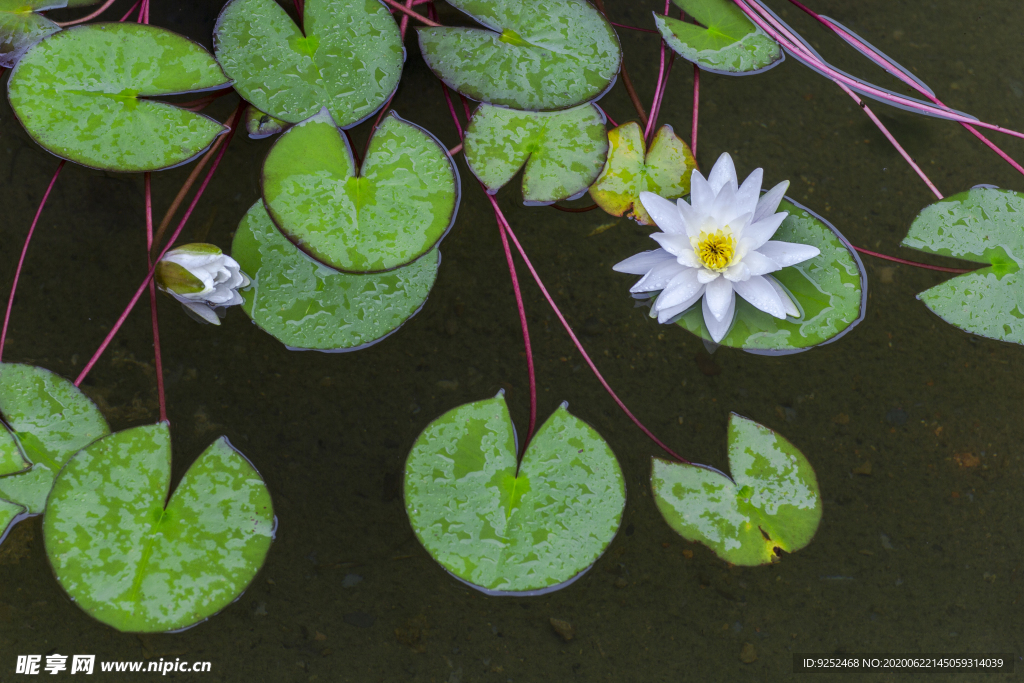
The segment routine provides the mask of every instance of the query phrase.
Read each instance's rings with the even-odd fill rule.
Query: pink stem
[[[128,11],[122,18],[118,20],[118,23],[121,23],[127,20],[130,15],[142,4],[142,0],[138,0]]]
[[[27,234],[12,282],[7,308],[5,313],[2,331],[0,331],[0,358],[1,360],[8,329],[10,317],[17,287],[25,258],[35,229],[48,198],[66,161],[61,159],[41,200]]]
[[[632,26],[622,24],[614,22],[609,22],[614,26],[625,29],[635,31],[651,33],[658,34],[659,32],[657,30],[640,28]]]
[[[689,461],[678,455],[660,440],[638,420],[615,393],[599,371],[579,341],[541,280],[539,276],[501,211],[493,196],[487,195],[498,220],[512,241],[542,293],[577,348],[592,371],[606,391],[625,414],[629,417],[631,421],[665,452],[684,464],[693,464]]]
[[[81,18],[66,22],[53,22],[63,28],[83,23],[97,17],[106,11],[113,4],[115,0],[106,0],[103,5],[93,12]]]
[[[855,250],[875,257],[890,261],[925,269],[960,274],[973,272],[973,269],[960,269],[945,267],[931,265],[899,258],[868,250],[860,247],[854,246]]]
[[[155,369],[161,422],[168,422],[166,407],[159,329],[155,280],[150,279],[149,285],[155,361]],[[145,194],[146,237],[147,243],[147,267],[153,270],[152,251],[154,234],[153,223],[151,181],[151,173],[146,172],[144,176]]]
[[[665,48],[665,41],[660,39],[660,60],[658,77],[656,85],[655,93],[651,108],[651,114],[644,132],[644,139],[649,141],[654,122],[654,109],[658,102],[658,96],[661,91],[665,74],[666,55]],[[664,14],[667,16],[669,12],[670,0],[666,0]]]
[[[201,185],[175,231],[168,240],[156,259],[157,263],[173,245],[205,190],[211,179],[232,139],[241,119],[241,112],[246,103],[242,100],[233,116],[234,120],[225,141]],[[133,296],[131,300],[97,350],[90,359],[74,383],[76,387],[80,385],[106,349],[147,287],[153,277],[155,269],[155,263],[150,269],[146,277]]]
[[[400,23],[400,34],[403,40],[404,39],[409,22],[409,16],[403,14]],[[414,5],[414,0],[406,0],[404,5],[406,9],[411,9]]]
[[[665,71],[665,78],[661,88],[654,101],[651,114],[648,123],[649,129],[653,137],[656,126],[657,119],[660,113],[660,110],[667,87],[668,80],[674,63],[675,53],[673,52],[670,56]]]
[[[295,8],[299,18],[304,24],[304,4],[303,0],[293,0],[293,4]]]
[[[594,106],[604,115],[607,120],[612,126],[612,127],[617,129],[618,125],[614,119],[602,108],[594,102]]]
[[[693,67],[694,75],[693,98],[692,127],[691,138],[691,152],[696,160],[697,151],[698,129],[699,94],[700,90],[700,69],[695,63]]]
[[[452,119],[455,124],[460,140],[462,140],[464,136],[463,129],[458,117],[448,89],[447,85],[442,82],[441,84],[446,102],[448,106]]]
[[[415,19],[427,26],[434,27],[442,27],[442,25],[436,22],[432,21],[421,15],[402,5],[395,0],[382,0],[386,4],[410,17]]]

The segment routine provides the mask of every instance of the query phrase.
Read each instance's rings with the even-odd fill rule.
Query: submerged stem
[[[158,321],[157,302],[155,280],[150,279],[149,284],[154,350],[155,369],[161,422],[168,422],[167,416],[163,374],[162,357]],[[145,194],[145,213],[147,246],[146,251],[148,268],[153,269],[152,253],[153,239],[153,217],[152,206],[151,173],[146,172],[144,176]]]
[[[853,245],[853,247],[856,251],[886,260],[925,269],[958,274],[973,272],[973,269],[960,269],[931,265],[899,258],[872,251]]]

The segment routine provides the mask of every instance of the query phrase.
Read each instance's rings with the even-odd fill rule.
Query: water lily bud
[[[186,311],[202,320],[216,325],[220,323],[217,309],[243,303],[236,289],[249,285],[249,279],[240,269],[239,264],[213,244],[195,243],[176,248],[168,252],[156,265],[155,280],[158,287],[181,302]]]

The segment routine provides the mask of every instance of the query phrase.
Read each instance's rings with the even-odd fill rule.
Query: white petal
[[[661,249],[649,250],[630,257],[614,265],[612,268],[617,272],[639,275],[644,275],[652,268],[660,263],[673,259],[672,255]]]
[[[753,276],[746,281],[734,283],[735,292],[757,308],[783,320],[786,316],[786,308],[774,287],[762,276]]]
[[[693,249],[686,248],[680,251],[676,256],[676,261],[681,265],[693,268],[699,268],[702,266]]]
[[[704,214],[698,214],[696,210],[688,203],[683,198],[677,199],[677,209],[686,228],[686,233],[688,237],[698,237],[706,217]]]
[[[757,249],[771,239],[771,238],[788,215],[788,212],[780,212],[757,221],[751,220],[744,228],[742,234],[742,238],[746,241],[748,248],[752,250]]]
[[[735,200],[738,214],[749,212],[753,213],[756,209],[760,196],[760,191],[763,178],[763,169],[759,168],[753,171],[744,181],[737,191]]]
[[[630,293],[638,293],[643,292],[656,291],[664,289],[672,278],[676,276],[685,267],[681,266],[673,259],[661,263],[655,266],[639,281],[630,289]]]
[[[726,184],[718,193],[709,213],[718,226],[723,227],[727,224],[727,218],[730,218],[734,212],[733,208],[736,190],[732,185]]]
[[[713,167],[708,177],[708,182],[712,190],[717,194],[726,186],[730,186],[734,193],[737,189],[738,183],[735,167],[730,155],[726,152],[721,155]]]
[[[741,261],[727,268],[722,274],[724,278],[732,282],[737,282],[746,280],[752,275],[749,267],[746,263]]]
[[[698,171],[694,170],[691,174],[691,206],[694,212],[697,216],[702,218],[709,215],[711,206],[713,205],[716,193],[704,178]]]
[[[656,241],[667,252],[673,256],[678,256],[678,254],[685,250],[692,250],[690,240],[685,234],[660,232],[662,233],[653,233],[650,237]],[[674,205],[671,209],[676,212]]]
[[[662,231],[675,234],[686,234],[686,229],[675,203],[651,192],[641,192],[639,198],[644,208]]]
[[[788,180],[780,183],[767,192],[759,199],[753,220],[753,222],[759,221],[776,212],[777,208],[790,184]]]
[[[205,304],[193,302],[182,302],[183,307],[204,321],[214,325],[220,325],[220,319],[211,307]]]
[[[230,292],[231,297],[220,305],[225,306],[241,305],[244,301],[240,294],[236,290],[232,289]]]
[[[706,295],[702,302],[702,308],[705,324],[714,341],[717,343],[727,334],[732,325],[735,313],[735,297],[730,297],[730,302],[725,314],[721,320],[716,319],[712,314],[709,307]]]
[[[777,241],[770,241],[759,247],[757,251],[777,263],[780,268],[803,262],[820,254],[820,250],[810,245]]]
[[[719,273],[705,269],[706,268],[702,268],[698,270],[698,281],[702,283],[702,284],[706,284],[711,282],[719,277]]]
[[[769,275],[764,277],[774,288],[781,299],[788,316],[798,318],[802,315],[799,309],[788,293],[778,281],[777,279]]]
[[[747,254],[742,263],[749,268],[750,275],[755,276],[762,275],[776,271],[781,268],[776,261],[757,251],[752,251]]]
[[[698,270],[690,268],[675,276],[664,289],[655,302],[655,308],[659,311],[664,308],[675,306],[694,297],[695,294],[704,290],[705,285],[700,283],[697,278]]]
[[[658,322],[663,323],[669,322],[674,318],[687,310],[703,296],[704,293],[703,288],[692,297],[677,305],[662,309],[657,312]]]
[[[705,300],[712,315],[718,320],[722,320],[728,309],[730,303],[734,297],[733,289],[734,285],[725,278],[718,278],[707,285],[705,292]]]

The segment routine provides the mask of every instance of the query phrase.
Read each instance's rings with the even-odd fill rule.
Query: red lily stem
[[[868,250],[860,247],[854,246],[855,250],[875,257],[894,262],[930,270],[960,274],[973,272],[973,269],[960,269],[945,267],[931,265],[899,258]]]
[[[607,120],[612,126],[613,128],[617,128],[618,126],[617,122],[599,105],[594,101],[594,106],[602,113]]]
[[[408,26],[409,20],[409,15],[403,15],[401,19],[400,26],[400,34],[404,41],[405,34]],[[405,0],[405,9],[411,9],[414,4],[414,0]]]
[[[379,111],[370,130],[363,153],[363,159],[367,156],[370,143],[379,124],[385,114],[389,109],[394,93],[393,93],[385,104]],[[400,27],[400,36],[404,40],[408,25],[408,17],[404,16]],[[423,2],[432,2],[432,0],[424,0],[421,2],[414,2],[411,0],[407,0],[407,5],[423,4]],[[431,10],[434,8],[431,6]]]
[[[27,234],[15,272],[12,282],[8,303],[4,318],[3,326],[0,332],[0,359],[1,359],[6,338],[12,309],[16,291],[26,254],[43,209],[60,173],[67,161],[62,159],[59,163],[41,200]]]
[[[609,22],[614,26],[625,29],[634,31],[650,33],[656,34],[660,33],[657,30],[641,28],[622,24],[614,22]]]
[[[455,124],[460,140],[462,140],[464,136],[463,129],[458,117],[448,89],[447,85],[442,82],[441,84],[446,102],[448,106],[452,119]]]
[[[356,168],[361,168],[362,164],[362,160],[355,148],[355,145],[350,131],[346,129],[343,131],[348,141],[350,149],[352,150]],[[364,152],[364,159],[367,152],[368,152],[369,142],[368,138],[367,144],[367,148]],[[371,134],[371,140],[372,138],[372,132]]]
[[[113,4],[115,0],[106,0],[103,5],[93,12],[81,18],[66,22],[53,22],[62,28],[68,27],[86,22],[102,14]]]
[[[452,148],[448,150],[449,156],[454,156],[463,149],[463,143],[460,142],[459,144]]]
[[[638,420],[615,393],[599,371],[579,341],[541,280],[539,276],[501,211],[493,196],[487,195],[499,222],[512,241],[542,293],[568,334],[590,368],[604,388],[623,412],[629,417],[632,422],[663,450],[677,460],[685,464],[693,464],[692,462],[680,456],[661,441],[645,426]]]
[[[660,60],[658,78],[655,90],[655,94],[651,109],[651,115],[648,119],[644,133],[644,139],[649,141],[654,121],[655,107],[658,101],[658,95],[662,88],[663,80],[665,76],[665,68],[666,64],[665,55],[665,41],[660,39]],[[670,0],[666,0],[665,5],[664,15],[667,16],[670,9]]]
[[[302,20],[304,16],[304,4],[303,0],[293,0],[293,3],[300,20]]]
[[[675,60],[675,52],[670,54],[665,71],[665,77],[661,89],[657,94],[655,99],[650,118],[649,125],[652,138],[656,129],[657,119],[660,114],[660,110],[667,87],[668,80]]]
[[[697,150],[698,130],[699,95],[700,91],[700,68],[694,63],[693,70],[694,74],[693,79],[693,103],[692,120],[691,143],[691,151],[696,161]]]
[[[224,143],[221,147],[204,180],[191,202],[181,221],[155,260],[158,263],[170,249],[180,234],[208,185],[235,133],[241,119],[240,115],[245,104],[242,100],[232,117],[233,121]],[[155,269],[155,262],[144,280],[97,350],[90,359],[74,383],[77,388],[88,374],[106,349],[138,301],[153,277]]]
[[[130,15],[142,4],[142,0],[138,0],[128,11],[122,18],[118,20],[118,23],[121,23],[127,20]]]
[[[386,4],[410,17],[419,21],[427,26],[434,27],[443,27],[443,25],[433,21],[407,8],[395,0],[383,0]]]
[[[156,289],[154,280],[150,278],[149,285],[154,348],[155,368],[161,422],[168,422],[164,387],[162,359],[158,321]],[[147,247],[146,251],[148,268],[153,269],[152,254],[153,238],[154,234],[153,227],[152,195],[151,188],[151,173],[146,172],[144,176],[145,194],[145,210]]]

